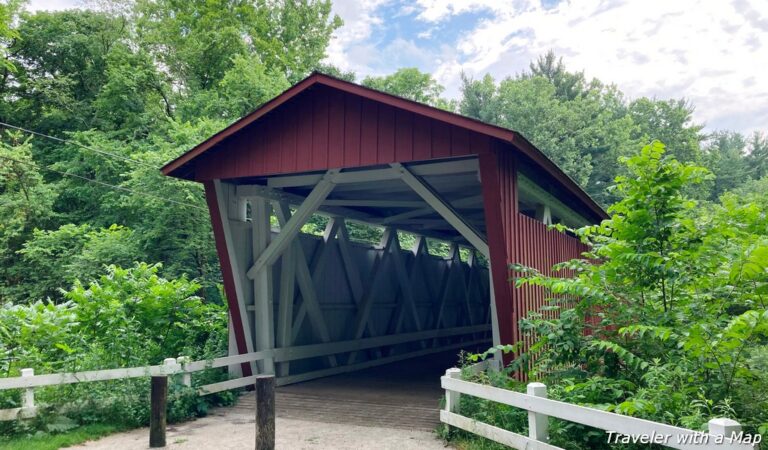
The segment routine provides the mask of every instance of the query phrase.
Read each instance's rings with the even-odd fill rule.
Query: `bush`
[[[77,281],[72,288],[64,293],[65,302],[57,304],[39,301],[28,305],[3,305],[0,309],[0,370],[4,376],[18,376],[21,368],[32,367],[37,374],[143,366],[161,364],[164,358],[184,355],[194,360],[209,359],[227,352],[227,315],[224,306],[203,302],[196,294],[201,286],[184,278],[169,281],[157,275],[161,266],[138,263],[129,269],[109,265],[106,274],[85,285]],[[44,405],[37,419],[25,423],[0,423],[0,433],[58,432],[82,424],[108,423],[134,427],[149,423],[149,383],[147,378],[64,385],[35,389],[36,403]],[[228,378],[222,369],[193,373],[193,389],[171,382],[169,401],[169,422],[205,415],[211,405],[232,403],[235,398],[233,392],[199,397],[194,388]],[[20,391],[1,391],[0,409],[20,406]]]
[[[711,177],[705,169],[682,164],[664,154],[664,146],[656,141],[625,161],[629,175],[617,178],[616,190],[623,199],[609,208],[611,218],[598,225],[572,230],[589,248],[583,258],[556,265],[554,270],[571,269],[577,274],[570,278],[549,277],[530,267],[514,266],[516,285],[542,286],[551,294],[549,309],[559,310],[559,318],[547,319],[539,312],[532,312],[519,323],[522,330],[534,339],[534,344],[527,350],[518,345],[502,346],[501,350],[518,352],[506,373],[546,382],[552,398],[702,431],[710,418],[731,417],[742,424],[746,433],[768,433],[768,265],[768,221],[765,208],[765,192],[742,196],[724,195],[719,204],[700,204],[685,196],[690,187]],[[582,449],[607,447],[604,432],[594,433],[574,424],[553,425],[552,438]],[[498,407],[483,407],[472,413],[482,415]],[[578,299],[574,305],[563,302],[563,298]],[[503,419],[501,424],[515,426],[514,421]]]

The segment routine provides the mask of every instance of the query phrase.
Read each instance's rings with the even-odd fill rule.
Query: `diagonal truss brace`
[[[422,179],[411,172],[400,163],[392,163],[390,166],[400,171],[402,180],[407,184],[439,214],[450,224],[470,243],[482,254],[486,257],[490,256],[488,245],[484,237],[467,221],[445,200],[429,185]]]
[[[281,229],[281,231],[264,251],[259,256],[247,273],[248,278],[254,279],[261,270],[268,266],[273,265],[298,234],[301,228],[311,216],[321,205],[333,189],[335,185],[333,179],[339,170],[329,170],[316,185],[304,201]]]

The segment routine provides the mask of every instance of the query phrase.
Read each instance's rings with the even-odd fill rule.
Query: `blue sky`
[[[328,62],[357,73],[359,78],[390,73],[400,67],[415,67],[431,73],[444,86],[448,97],[458,97],[461,72],[477,78],[489,73],[497,79],[515,75],[526,68],[531,60],[551,49],[561,56],[570,70],[585,70],[587,75],[615,84],[631,98],[643,96],[662,98],[687,98],[696,106],[695,119],[711,130],[725,128],[748,132],[768,129],[768,0],[351,0],[334,0],[334,11],[345,21],[328,48]],[[29,9],[61,9],[78,5],[78,0],[30,0]]]
[[[629,97],[687,98],[696,106],[695,119],[710,130],[724,128],[743,131],[768,130],[768,4],[768,0],[357,0],[337,0],[333,9],[346,21],[329,48],[329,61],[343,68],[356,71],[360,76],[386,74],[404,66],[414,66],[433,74],[446,89],[446,95],[456,97],[459,93],[460,73],[480,78],[488,72],[497,79],[512,76],[527,68],[530,61],[551,49],[561,56],[569,69],[586,71],[587,76],[618,85]]]

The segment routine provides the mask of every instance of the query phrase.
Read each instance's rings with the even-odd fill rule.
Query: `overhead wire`
[[[0,158],[21,164],[60,174],[61,175],[75,178],[90,182],[105,187],[130,193],[134,195],[138,195],[179,205],[207,211],[207,209],[193,204],[178,201],[168,198],[159,196],[145,192],[122,187],[84,176],[54,169],[49,166],[38,166],[37,164],[19,160],[8,156],[0,155]]]
[[[159,200],[170,203],[207,211],[207,209],[199,206],[155,195],[147,192],[139,191],[115,185],[84,176],[58,170],[48,166],[41,166],[9,157],[0,155],[0,158],[13,161],[17,163],[35,167],[65,176],[80,179],[104,187],[129,193]],[[155,168],[155,166],[136,159],[94,148],[75,141],[61,138],[21,127],[0,121],[0,126],[24,132],[29,134],[46,138],[62,143],[75,145],[101,155],[139,164],[148,167]]]
[[[29,134],[46,138],[62,143],[71,144],[104,156],[107,156],[142,165],[146,167],[156,167],[151,164],[136,159],[121,155],[94,148],[70,139],[65,139],[17,126],[0,121],[0,126],[24,132]]]

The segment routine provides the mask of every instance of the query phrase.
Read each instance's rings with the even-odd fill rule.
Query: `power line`
[[[94,148],[88,146],[75,141],[61,138],[36,131],[13,125],[0,121],[0,126],[17,130],[34,135],[50,139],[62,143],[75,145],[82,148],[102,155],[120,159],[124,161],[131,162],[147,167],[155,168],[155,166],[136,159]]]
[[[20,164],[45,170],[67,176],[87,181],[101,186],[130,193],[136,195],[143,196],[179,205],[207,211],[207,209],[193,204],[182,202],[148,193],[134,190],[120,186],[114,185],[91,178],[75,174],[54,169],[49,166],[37,166],[36,164],[23,161],[0,154],[0,158],[12,161]]]

